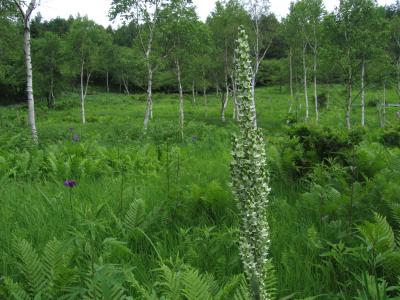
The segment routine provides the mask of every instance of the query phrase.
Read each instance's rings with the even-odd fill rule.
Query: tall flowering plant
[[[239,209],[241,220],[239,245],[241,258],[247,280],[250,286],[250,291],[253,298],[262,300],[273,299],[268,290],[268,258],[270,243],[269,225],[267,219],[269,184],[269,179],[266,167],[266,155],[263,136],[261,130],[256,127],[254,110],[255,110],[251,87],[252,74],[250,52],[248,37],[244,29],[240,27],[235,53],[235,72],[240,122],[239,121],[240,133],[233,138],[233,160],[231,164],[231,173],[233,193]]]

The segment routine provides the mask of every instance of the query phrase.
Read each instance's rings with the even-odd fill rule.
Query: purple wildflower
[[[68,180],[64,181],[64,186],[72,188],[76,186],[77,185],[76,181],[72,180]]]
[[[72,140],[74,141],[72,142],[78,142],[80,140],[80,136],[77,134],[74,135]]]

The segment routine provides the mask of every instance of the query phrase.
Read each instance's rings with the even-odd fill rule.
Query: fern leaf
[[[43,291],[47,284],[46,279],[44,275],[43,269],[43,265],[38,255],[31,245],[25,240],[21,239],[15,238],[13,244],[15,250],[19,261],[20,267],[29,287],[29,291],[31,295],[35,295],[39,294]]]
[[[366,222],[358,227],[358,230],[360,233],[364,242],[369,250],[373,250],[378,253],[384,253],[393,250],[395,246],[395,242],[394,233],[391,227],[387,221],[385,217],[380,216],[379,214],[375,213],[374,216],[374,223]]]
[[[231,278],[229,282],[222,287],[216,295],[215,298],[218,300],[231,299],[233,295],[240,286],[245,279],[243,275],[236,275]]]
[[[43,269],[47,284],[46,288],[49,294],[50,298],[55,297],[55,290],[56,282],[59,276],[59,267],[62,262],[62,244],[58,240],[54,239],[47,243],[43,252]]]
[[[242,277],[240,284],[235,293],[233,299],[236,300],[249,300],[251,299],[249,291],[247,285],[247,283],[244,277]]]
[[[142,223],[144,218],[143,209],[143,202],[140,200],[134,200],[130,205],[127,214],[126,214],[124,223],[125,229],[128,233],[133,231]]]
[[[183,285],[182,294],[189,300],[209,300],[213,298],[210,292],[210,283],[206,280],[204,276],[200,275],[197,270],[189,268],[182,274],[182,281]]]
[[[277,281],[276,272],[271,260],[268,260],[268,261],[265,266],[266,273],[265,271],[266,277],[265,281],[266,289],[266,290],[269,296],[269,299],[276,299],[277,293]]]
[[[155,285],[160,286],[162,295],[166,297],[168,299],[181,299],[180,295],[182,286],[182,273],[179,271],[176,272],[172,270],[168,266],[163,264],[159,269],[160,273],[160,281]]]
[[[30,300],[31,298],[27,292],[18,284],[14,282],[11,278],[7,277],[4,277],[3,279],[4,285],[9,294],[16,300]]]
[[[135,276],[129,271],[125,271],[124,274],[125,279],[131,286],[134,290],[140,294],[140,299],[151,300],[159,300],[159,299],[153,290],[151,293],[136,280]]]

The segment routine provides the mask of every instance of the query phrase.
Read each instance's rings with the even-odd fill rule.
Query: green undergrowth
[[[155,94],[154,117],[146,133],[142,128],[145,105],[143,94],[130,96],[98,94],[88,96],[87,111],[88,125],[80,125],[79,100],[76,95],[67,95],[57,100],[56,110],[48,110],[39,101],[37,118],[41,144],[37,147],[31,145],[26,124],[26,111],[24,107],[0,108],[0,299],[248,299],[237,246],[238,230],[238,213],[231,193],[229,173],[231,137],[238,129],[232,119],[232,106],[227,107],[227,122],[221,123],[219,116],[220,100],[214,95],[209,95],[209,108],[205,108],[201,94],[193,104],[188,95],[185,104],[185,128],[183,141],[179,133],[178,99],[175,95]],[[285,90],[281,93],[278,88],[262,88],[257,91],[257,106],[259,125],[264,130],[272,192],[269,220],[271,228],[271,254],[280,299],[394,299],[399,296],[400,244],[400,154],[398,137],[399,127],[394,111],[388,110],[386,129],[380,129],[376,106],[367,108],[367,128],[358,128],[360,110],[354,109],[354,129],[350,132],[345,129],[342,86],[330,87],[331,104],[321,112],[321,125],[315,125],[312,113],[309,122],[304,122],[304,104],[288,116],[289,96]],[[369,91],[367,100],[379,99],[380,91]],[[64,180],[76,180],[75,188],[64,187]],[[391,90],[389,97],[395,97]]]

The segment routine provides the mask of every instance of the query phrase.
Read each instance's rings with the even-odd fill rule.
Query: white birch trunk
[[[307,80],[307,70],[306,55],[306,51],[307,47],[306,43],[303,47],[303,60],[304,78],[304,92],[305,96],[306,114],[306,120],[310,119],[309,118],[309,103],[307,85],[308,87]]]
[[[290,101],[289,110],[289,114],[291,113],[294,99],[293,82],[293,64],[292,60],[293,56],[292,47],[290,47],[289,52],[289,71],[290,79],[289,77],[290,93]]]
[[[123,84],[124,84],[125,91],[129,97],[130,93],[128,83],[128,77],[126,80],[125,77],[126,76],[122,75]]]
[[[183,91],[181,81],[181,73],[179,60],[176,60],[177,73],[179,92],[179,120],[180,130],[182,141],[184,136],[183,130],[184,126],[184,106]]]
[[[361,77],[361,126],[365,127],[365,63],[363,60],[362,64]]]
[[[233,107],[233,120],[238,121],[239,121],[239,112],[237,96],[237,88],[234,76],[233,77],[233,73],[231,76],[232,84],[232,89]]]
[[[383,90],[383,103],[382,114],[381,123],[381,127],[384,128],[386,123],[386,83],[384,83]]]
[[[207,92],[206,81],[204,71],[203,73],[203,94],[205,109],[205,116],[207,119],[208,115],[208,103]]]
[[[85,101],[84,84],[84,67],[85,61],[86,60],[82,59],[81,68],[81,111],[82,123],[84,124],[86,123],[85,108]]]
[[[150,62],[148,62],[148,79],[147,98],[147,102],[145,115],[144,122],[144,129],[147,130],[149,121],[152,117],[153,116],[152,107],[152,89],[153,75],[152,68],[150,64]]]
[[[84,83],[84,78],[85,74],[84,69],[85,61],[86,60],[82,59],[81,68],[81,109],[82,123],[84,124],[86,123],[85,104],[85,100],[87,95],[89,83],[91,75],[92,74],[87,72],[86,77],[86,83]]]
[[[348,75],[348,97],[347,101],[346,118],[346,124],[349,131],[351,128],[351,120],[352,102],[352,79],[353,81],[352,75],[352,71],[351,62],[349,62]]]
[[[27,16],[23,15],[24,21],[24,48],[26,68],[27,81],[26,92],[27,90],[28,108],[28,121],[30,126],[32,138],[34,143],[38,145],[38,136],[36,127],[35,112],[35,107],[33,89],[33,74],[32,70],[31,49],[30,23],[30,12]]]
[[[315,50],[314,51],[314,62],[313,66],[314,84],[314,91],[315,109],[316,119],[316,123],[319,124],[319,111],[318,102],[317,85],[317,54]]]
[[[192,86],[192,96],[193,102],[195,105],[196,101],[196,96],[195,85],[195,81],[193,81]]]
[[[229,98],[229,88],[227,76],[225,76],[225,94],[224,92],[221,96],[221,118],[222,122],[225,122],[225,114],[226,108],[228,104]]]

